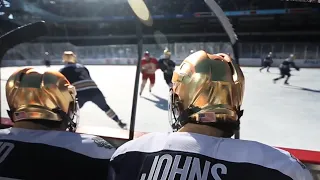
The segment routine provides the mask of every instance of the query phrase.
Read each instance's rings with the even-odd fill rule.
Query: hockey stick
[[[232,25],[227,17],[221,8],[215,1],[216,0],[204,0],[205,2],[211,10],[215,15],[224,29],[228,36],[232,47],[234,58],[235,63],[239,65],[239,60],[238,39],[237,35],[235,32]],[[240,139],[240,130],[235,133],[235,139]]]
[[[17,28],[8,32],[0,37],[0,64],[3,58],[3,57],[8,50],[19,44],[26,42],[31,41],[37,38],[46,34],[47,34],[48,30],[44,21],[38,21],[40,22],[31,23]]]
[[[216,0],[204,0],[205,2],[211,10],[215,15],[223,27],[229,38],[230,42],[231,43],[234,56],[235,63],[239,65],[239,62],[238,39],[237,35],[234,30],[232,25],[227,17],[221,8],[215,1]]]
[[[141,68],[142,53],[143,45],[143,34],[141,24],[139,20],[137,18],[136,20],[136,31],[137,41],[138,59],[136,69],[135,80],[133,96],[133,101],[132,105],[131,118],[129,132],[129,140],[132,140],[134,137],[134,133],[136,116],[137,102],[139,86],[139,80]]]

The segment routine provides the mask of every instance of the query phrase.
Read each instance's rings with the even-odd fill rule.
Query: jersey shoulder
[[[77,63],[74,65],[78,68],[85,68],[86,69],[85,65],[78,63]]]
[[[291,154],[287,151],[264,144],[259,142],[253,141],[241,140],[229,139],[221,143],[220,146],[221,150],[218,155],[220,159],[228,159],[232,161],[239,162],[245,162],[261,166],[279,171],[284,174],[290,177],[294,180],[299,179],[312,179],[310,172],[302,162],[301,162]],[[238,150],[235,156],[229,154],[232,154],[230,150]],[[223,153],[223,151],[228,152],[230,153]]]
[[[158,63],[158,60],[155,58],[151,58],[151,62],[156,63]]]
[[[148,63],[147,62],[145,58],[144,58],[142,58],[141,63],[142,64]]]
[[[88,146],[86,150],[84,147],[83,153],[89,153],[91,157],[102,159],[110,159],[115,151],[117,149],[107,141],[100,137],[91,135],[83,134],[81,134],[82,140],[81,146]]]
[[[164,59],[162,58],[161,59],[160,58],[158,62],[159,64],[163,63]]]
[[[119,147],[110,160],[112,160],[129,152],[151,153],[164,151],[183,152],[191,155],[194,154],[196,156],[200,155],[209,159],[213,159],[225,161],[237,164],[245,163],[259,166],[279,171],[295,180],[298,179],[308,179],[312,176],[303,164],[288,152],[283,150],[266,145],[258,142],[252,141],[238,140],[227,138],[217,138],[198,134],[188,133],[149,133],[137,139],[130,141]],[[192,147],[194,148],[187,148]]]
[[[153,149],[159,147],[159,145],[164,143],[166,139],[166,136],[170,133],[163,133],[155,132],[153,133],[149,133],[142,136],[138,138],[127,142],[118,148],[117,149],[115,153],[113,155],[111,159],[112,160],[115,158],[128,152],[136,151],[143,152],[152,152],[156,149]]]
[[[60,70],[60,72],[66,71],[70,71],[68,70],[72,69],[76,68],[76,65],[74,64],[65,64]]]
[[[35,130],[31,130],[16,128],[11,128],[7,129],[0,130],[0,141],[3,140],[18,141],[33,144],[42,144],[61,148],[69,150],[92,158],[103,159],[110,159],[115,150],[115,148],[109,143],[103,139],[99,137],[91,135],[74,133],[61,131],[53,131]]]
[[[74,68],[84,68],[86,67],[82,64],[78,63],[68,63],[70,64],[66,64],[60,69]]]
[[[170,63],[174,65],[176,64],[174,61],[170,59]]]

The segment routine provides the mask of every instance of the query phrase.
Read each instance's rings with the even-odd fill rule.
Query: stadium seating
[[[121,45],[90,46],[75,46],[69,43],[27,43],[25,44],[21,44],[12,49],[5,55],[4,60],[7,60],[42,59],[45,52],[50,52],[50,59],[60,59],[63,51],[68,50],[75,51],[80,59],[90,58],[90,59],[113,58],[135,58],[137,55],[137,47],[135,44]],[[315,44],[295,43],[242,43],[240,46],[240,58],[261,58],[266,56],[272,50],[274,58],[287,58],[289,54],[294,53],[297,59],[320,59],[320,46]],[[167,47],[173,52],[173,59],[182,59],[190,54],[190,50],[198,50],[203,49],[209,52],[231,52],[231,48],[229,44],[225,43],[206,42],[208,43],[199,42],[197,43],[182,43],[160,44],[147,44],[143,45],[143,49],[149,51],[153,56],[157,57],[161,56],[165,47]]]

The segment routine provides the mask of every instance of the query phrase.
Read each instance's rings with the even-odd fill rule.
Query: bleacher
[[[49,52],[51,59],[60,59],[63,51],[68,50],[74,51],[77,55],[79,59],[87,59],[120,58],[133,58],[137,57],[137,47],[135,44],[121,45],[90,46],[75,46],[69,43],[28,43],[24,44],[21,44],[12,49],[5,55],[4,60],[31,60],[33,59],[38,60],[43,58],[45,52]],[[294,53],[297,59],[320,59],[320,53],[319,55],[320,45],[318,44],[292,43],[240,43],[240,58],[261,58],[266,56],[272,50],[274,58],[287,58],[289,54]],[[198,50],[203,49],[211,53],[224,52],[230,53],[231,49],[230,45],[226,43],[222,43],[210,42],[206,43],[202,42],[196,43],[182,43],[160,44],[147,44],[143,45],[143,49],[148,51],[155,57],[159,57],[162,55],[164,47],[168,47],[171,51],[173,55],[173,59],[178,59],[180,60],[188,56],[190,50]]]

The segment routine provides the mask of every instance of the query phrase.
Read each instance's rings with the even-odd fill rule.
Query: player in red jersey
[[[147,50],[144,54],[143,58],[141,62],[142,84],[141,82],[140,91],[139,95],[141,96],[142,93],[148,79],[150,80],[149,92],[151,92],[153,85],[154,87],[155,81],[155,73],[158,68],[158,63],[157,59],[154,58],[150,56],[150,54]]]

